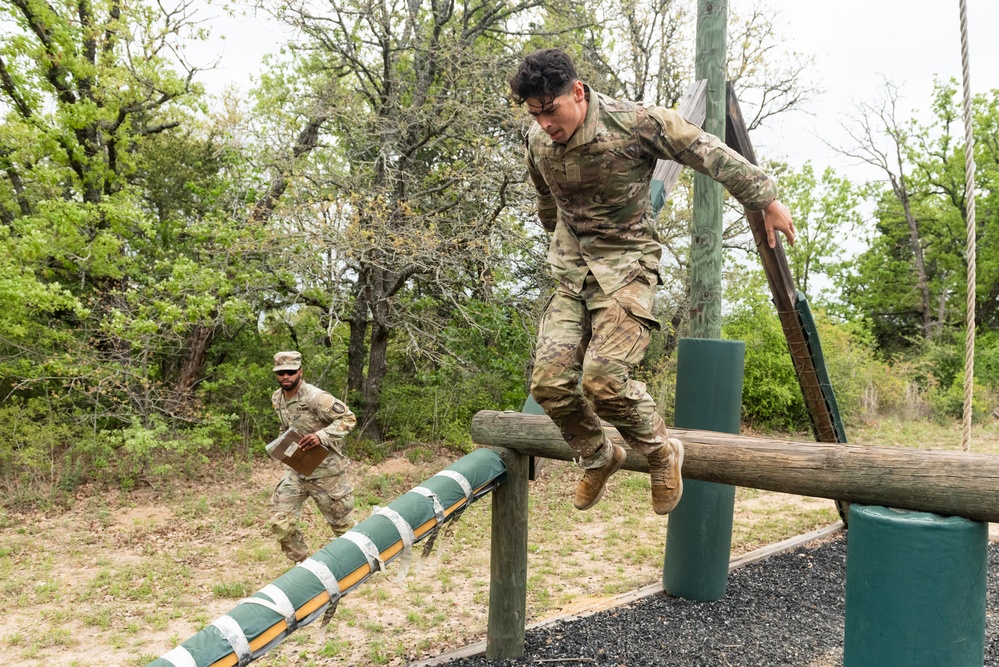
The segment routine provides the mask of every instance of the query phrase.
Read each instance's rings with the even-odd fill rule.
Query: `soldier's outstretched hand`
[[[783,233],[787,239],[789,244],[793,247],[795,243],[795,230],[793,221],[789,209],[782,203],[776,199],[763,209],[763,214],[768,245],[772,248],[776,247],[776,231]]]

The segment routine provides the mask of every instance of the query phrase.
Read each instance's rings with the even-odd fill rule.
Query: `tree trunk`
[[[689,310],[689,293],[685,292],[684,297],[678,305],[667,325],[663,352],[663,356],[668,359],[674,357],[680,336],[680,330],[684,321],[684,314]]]
[[[364,279],[363,271],[358,281],[354,305],[349,321],[348,357],[347,362],[347,390],[349,395],[361,394],[363,390],[364,380],[365,348],[365,340],[368,328],[368,310],[363,283]]]
[[[371,327],[371,335],[367,377],[364,385],[363,400],[363,406],[364,416],[360,431],[364,436],[380,441],[382,437],[382,428],[377,418],[380,405],[380,394],[383,380],[387,372],[387,349],[391,331],[385,320],[388,313],[388,304],[383,300],[374,306],[373,311],[375,315]]]
[[[977,328],[990,321],[996,309],[996,306],[999,301],[999,281],[992,286],[987,297],[976,305],[976,311],[975,324]]]
[[[329,119],[326,114],[318,114],[314,117],[309,118],[297,137],[291,151],[291,160],[289,164],[278,164],[274,169],[269,187],[262,197],[256,203],[254,209],[249,217],[249,223],[261,223],[269,219],[281,197],[287,189],[289,181],[288,176],[296,161],[301,157],[310,153],[318,144],[320,127]]]
[[[363,405],[364,417],[360,432],[365,436],[375,440],[382,440],[382,428],[378,420],[378,412],[380,405],[380,394],[383,380],[387,371],[387,349],[389,337],[389,330],[375,323],[372,327],[372,336],[369,357],[369,367],[364,389],[362,405]]]
[[[179,376],[175,386],[173,404],[170,409],[173,414],[179,415],[185,412],[189,407],[195,385],[199,382],[202,377],[208,350],[216,334],[216,326],[198,325],[192,329],[187,339],[185,347],[186,353],[180,367]]]
[[[918,285],[921,301],[922,326],[924,338],[928,340],[932,338],[932,312],[926,272],[918,225],[911,211],[911,207],[904,176],[900,176],[897,180],[892,174],[891,181],[893,189],[902,206],[909,231],[910,241],[913,253]]]

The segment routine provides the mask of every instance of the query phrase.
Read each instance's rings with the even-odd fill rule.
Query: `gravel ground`
[[[519,665],[637,667],[681,666],[770,667],[781,665],[800,667],[834,667],[842,664],[846,539],[842,533],[824,542],[815,543],[763,559],[731,572],[725,599],[711,603],[693,602],[664,595],[654,595],[634,603],[577,620],[565,621],[528,631],[524,658],[493,662],[482,656],[449,661],[447,667],[514,667]],[[999,608],[999,546],[990,543],[985,666],[999,667],[999,631],[993,610]]]

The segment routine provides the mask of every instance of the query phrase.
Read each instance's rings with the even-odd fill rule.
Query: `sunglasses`
[[[274,372],[279,376],[289,376],[297,374],[300,370],[279,370]]]

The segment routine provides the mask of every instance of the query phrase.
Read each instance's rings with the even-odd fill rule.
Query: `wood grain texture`
[[[525,453],[512,449],[504,449],[500,451],[507,469],[507,480],[493,491],[492,504],[489,611],[487,626],[487,657],[492,660],[519,658],[524,654],[526,616],[528,524],[528,494],[529,458]]]
[[[671,429],[670,434],[681,439],[685,444],[684,478],[864,504],[959,516],[982,521],[999,522],[999,456],[979,454],[817,442],[804,442],[759,438],[697,430]],[[576,455],[564,442],[558,430],[547,416],[482,410],[472,419],[471,436],[478,445],[505,447],[531,455],[570,461]],[[624,469],[648,472],[647,460],[629,449]],[[628,447],[615,429],[605,424],[605,434],[617,445]]]

